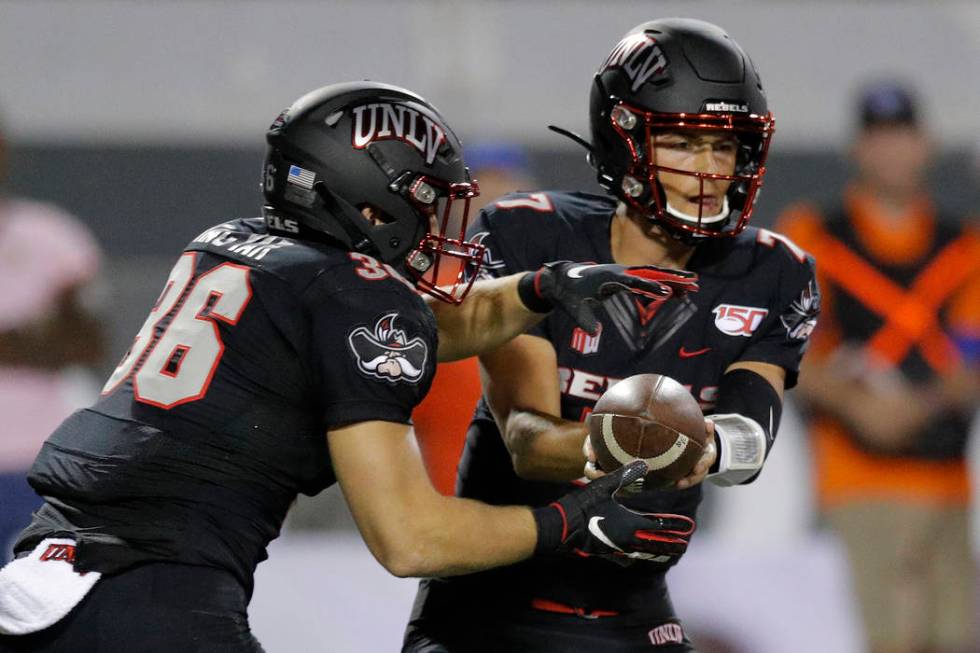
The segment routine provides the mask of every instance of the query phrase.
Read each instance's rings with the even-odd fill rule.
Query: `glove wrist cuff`
[[[537,540],[534,551],[535,555],[556,552],[562,544],[568,533],[567,519],[561,506],[557,502],[550,505],[533,509],[532,513],[537,527]]]
[[[547,313],[552,310],[553,304],[540,295],[540,288],[541,278],[547,271],[544,267],[535,272],[527,272],[518,282],[517,289],[519,298],[525,307],[532,312],[541,313]]]

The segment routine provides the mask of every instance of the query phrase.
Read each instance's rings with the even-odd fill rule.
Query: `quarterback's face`
[[[654,165],[687,172],[726,175],[734,175],[738,145],[737,136],[723,132],[687,131],[677,130],[653,135],[651,144]],[[704,178],[703,185],[700,177],[659,169],[657,175],[671,207],[689,215],[714,215],[723,210],[725,196],[731,184],[732,180]]]

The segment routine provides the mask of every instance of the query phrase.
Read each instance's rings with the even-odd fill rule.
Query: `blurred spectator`
[[[435,487],[449,496],[454,492],[457,467],[474,407],[482,394],[476,357],[463,360],[439,364],[430,392],[413,413],[416,435],[427,469]],[[528,169],[527,153],[521,146],[506,142],[476,143],[466,148],[466,161],[480,187],[480,194],[476,205],[485,205],[510,192],[535,188],[536,184]],[[492,264],[485,260],[484,265]]]
[[[30,514],[42,501],[26,483],[26,472],[44,440],[72,410],[93,397],[76,397],[81,376],[64,374],[69,366],[98,364],[103,354],[101,327],[86,307],[86,288],[99,270],[101,256],[93,237],[79,221],[53,205],[8,196],[2,191],[8,162],[6,141],[0,128],[0,417],[0,564],[10,559],[12,538],[30,522]]]
[[[825,304],[810,354],[805,361],[797,396],[809,403],[818,495],[824,515],[846,548],[870,649],[875,653],[976,651],[975,567],[968,539],[969,478],[964,455],[970,420],[978,404],[978,356],[980,341],[980,236],[952,217],[940,215],[927,193],[924,178],[933,153],[911,90],[891,82],[869,85],[859,93],[859,125],[851,153],[857,171],[842,197],[825,197],[821,207],[797,206],[788,210],[778,228],[815,256]]]

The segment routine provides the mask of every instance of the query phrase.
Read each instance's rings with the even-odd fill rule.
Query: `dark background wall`
[[[91,227],[106,252],[104,281],[106,322],[109,333],[109,356],[102,367],[108,372],[132,340],[182,246],[208,226],[231,218],[257,215],[262,201],[258,181],[264,152],[261,148],[59,145],[25,144],[14,150],[8,191],[12,193],[55,202],[78,216]],[[849,166],[836,151],[780,150],[770,155],[768,173],[753,224],[770,227],[783,207],[796,200],[832,198],[844,187]],[[934,195],[950,216],[978,215],[977,190],[966,152],[948,152],[941,157],[932,172]],[[531,149],[529,163],[542,188],[599,189],[580,149]]]
[[[56,202],[77,215],[93,229],[110,257],[171,256],[205,227],[230,218],[257,215],[261,200],[259,181],[263,152],[260,148],[209,147],[87,146],[23,144],[14,153],[9,184],[11,192]],[[848,167],[835,151],[776,151],[770,156],[769,170],[753,224],[770,226],[782,207],[796,199],[832,197],[845,183]],[[942,156],[932,172],[936,199],[956,216],[977,211],[977,188],[965,152],[951,152]],[[530,152],[531,167],[542,188],[574,188],[599,190],[580,150],[535,148]]]

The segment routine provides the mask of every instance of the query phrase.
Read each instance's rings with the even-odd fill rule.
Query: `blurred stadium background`
[[[315,2],[298,0],[90,1],[0,1],[0,116],[13,147],[9,192],[60,203],[91,227],[107,254],[105,319],[110,330],[110,355],[98,375],[109,371],[142,321],[179,249],[204,227],[230,217],[257,215],[264,130],[280,110],[309,88],[361,77],[391,82],[416,90],[440,107],[467,144],[506,141],[527,147],[530,170],[543,187],[597,188],[579,148],[545,129],[550,123],[587,133],[587,96],[591,75],[621,33],[643,20],[677,14],[721,24],[751,53],[761,72],[778,125],[757,224],[767,226],[788,202],[840,189],[847,172],[840,162],[854,125],[852,92],[861,82],[886,75],[917,86],[927,121],[943,154],[933,172],[937,199],[958,215],[978,214],[977,152],[980,112],[980,4],[974,2],[847,2],[732,0],[706,2],[385,0]],[[700,538],[671,578],[678,612],[689,625],[745,652],[859,652],[857,625],[838,548],[819,531],[810,498],[806,443],[792,409],[785,416],[779,444],[759,484],[713,494],[704,509]],[[304,504],[259,570],[252,608],[252,626],[269,651],[395,651],[414,594],[414,581],[389,578],[360,541],[335,489]]]

